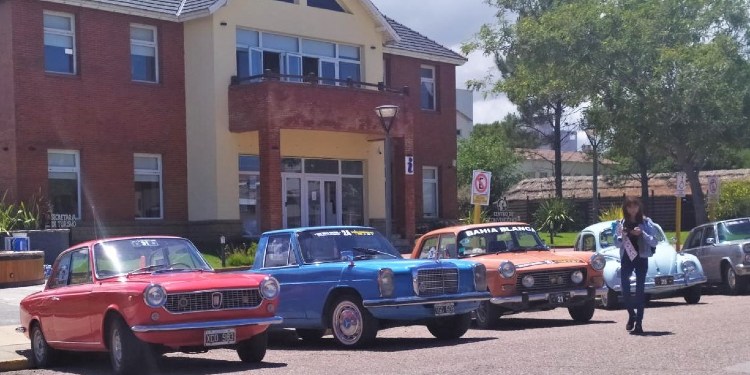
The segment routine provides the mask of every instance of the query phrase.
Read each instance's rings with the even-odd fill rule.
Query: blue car
[[[279,328],[294,328],[302,340],[317,341],[330,329],[335,341],[345,347],[363,347],[373,342],[379,329],[402,325],[425,325],[437,339],[456,339],[464,335],[471,323],[471,312],[477,309],[480,303],[490,298],[487,288],[485,267],[481,264],[454,259],[405,260],[377,230],[367,227],[339,226],[290,229],[267,232],[260,237],[253,270],[271,275],[279,281],[282,291],[276,314],[285,318]]]

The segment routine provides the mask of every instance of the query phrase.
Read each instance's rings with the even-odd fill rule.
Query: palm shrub
[[[34,194],[28,203],[22,201],[17,204],[6,202],[7,194],[7,190],[0,199],[0,232],[10,236],[10,231],[17,230],[28,230],[39,229],[40,225],[43,221],[42,217],[43,213],[41,209],[44,205],[44,200],[40,193]]]
[[[726,182],[722,184],[718,202],[713,202],[709,201],[709,219],[713,221],[716,220],[722,220],[750,216],[750,180],[741,180],[737,181]]]
[[[554,244],[554,236],[562,230],[565,225],[574,223],[573,214],[573,205],[567,200],[560,198],[551,198],[541,203],[534,215],[535,226],[541,231],[549,233],[550,237],[550,244]]]
[[[619,220],[623,218],[622,207],[618,205],[612,205],[599,212],[599,218],[598,216],[599,221],[610,221]]]
[[[227,254],[226,262],[227,266],[232,267],[236,267],[249,266],[253,264],[257,250],[257,243],[252,243],[248,246],[244,243],[239,246],[232,246],[228,249]]]

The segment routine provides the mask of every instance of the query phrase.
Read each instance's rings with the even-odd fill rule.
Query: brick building
[[[156,233],[187,235],[197,240],[212,241],[222,234],[231,236],[256,235],[263,230],[302,225],[353,224],[384,225],[383,131],[373,109],[386,103],[400,106],[394,127],[394,232],[411,239],[419,221],[456,218],[455,67],[466,59],[380,13],[369,0],[198,0],[176,1],[136,0],[0,0],[0,45],[7,53],[0,55],[0,188],[12,200],[29,200],[37,191],[50,200],[53,214],[75,219],[74,241],[105,235]],[[414,157],[414,174],[406,174],[404,159]]]

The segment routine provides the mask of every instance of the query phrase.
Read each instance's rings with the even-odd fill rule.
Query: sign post
[[[481,206],[489,205],[490,197],[490,192],[491,172],[479,170],[474,170],[473,172],[471,192],[471,202],[474,206],[473,217],[473,223],[476,224],[480,223],[481,219]]]
[[[682,215],[681,209],[682,205],[682,198],[685,197],[686,179],[686,174],[683,172],[678,172],[676,175],[676,187],[675,191],[676,201],[675,236],[676,240],[675,247],[676,251],[680,252],[681,217]]]

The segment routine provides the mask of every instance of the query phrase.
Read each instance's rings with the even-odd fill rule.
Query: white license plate
[[[562,305],[566,303],[570,297],[569,293],[551,293],[549,296],[549,303],[553,305]]]
[[[434,315],[437,316],[442,316],[455,315],[455,304],[453,303],[439,303],[434,305]]]
[[[208,330],[204,331],[204,345],[208,347],[209,346],[214,346],[227,345],[236,343],[236,333],[235,329],[218,329],[216,330]]]
[[[655,277],[654,281],[656,286],[661,286],[672,285],[674,282],[674,278],[671,276],[664,276],[662,277]]]

